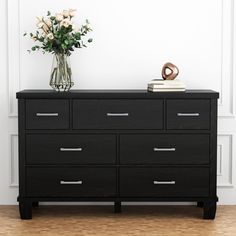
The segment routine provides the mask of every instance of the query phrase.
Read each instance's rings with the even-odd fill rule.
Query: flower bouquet
[[[69,61],[69,57],[74,50],[78,48],[86,47],[86,43],[82,40],[91,30],[88,20],[85,21],[87,22],[79,27],[74,24],[72,20],[76,13],[76,10],[63,10],[63,12],[53,15],[48,10],[47,17],[37,17],[37,26],[38,30],[34,34],[32,33],[29,34],[32,39],[39,44],[33,46],[29,52],[38,50],[42,50],[43,53],[51,53],[54,55],[52,68],[50,80],[50,86],[54,89],[58,91],[69,91],[74,84],[72,80],[72,74],[71,67]],[[91,43],[92,39],[91,38],[86,40],[86,42]],[[27,36],[27,33],[23,34]]]

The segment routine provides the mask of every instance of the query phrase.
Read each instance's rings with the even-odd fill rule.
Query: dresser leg
[[[120,213],[121,211],[121,202],[119,201],[115,201],[114,204],[114,213]]]
[[[206,201],[205,203],[204,201],[203,212],[203,218],[206,219],[215,219],[216,207],[216,201]]]
[[[20,200],[19,201],[19,210],[21,219],[32,219],[32,202],[28,200],[22,199]]]
[[[203,208],[204,204],[204,202],[197,202],[197,207]]]
[[[32,207],[38,207],[39,206],[39,202],[32,202]]]

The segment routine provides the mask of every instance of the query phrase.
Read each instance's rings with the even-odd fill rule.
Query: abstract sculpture
[[[179,69],[173,64],[169,62],[167,63],[165,63],[162,69],[162,76],[164,80],[173,80],[177,77],[179,73]],[[167,70],[170,70],[170,73],[167,73]]]

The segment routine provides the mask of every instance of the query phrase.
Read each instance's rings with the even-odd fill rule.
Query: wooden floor
[[[155,236],[159,235],[182,236],[198,235],[203,236],[236,236],[236,206],[219,206],[215,220],[204,220],[201,218],[202,214],[202,209],[195,206],[122,206],[123,213],[118,214],[114,214],[112,206],[42,206],[33,209],[33,220],[23,221],[19,219],[18,208],[15,206],[0,206],[0,235],[9,236],[33,236],[37,235],[47,236],[51,235],[60,236],[95,236],[99,235],[104,236],[124,236],[135,236],[139,235],[144,236]]]

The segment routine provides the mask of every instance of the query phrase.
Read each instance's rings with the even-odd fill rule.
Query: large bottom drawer
[[[185,167],[162,167],[154,168],[141,167],[137,168],[127,167],[122,167],[120,170],[120,195],[124,197],[190,197],[207,197],[209,194],[209,168]]]
[[[114,196],[116,193],[116,168],[110,167],[105,168],[70,167],[59,168],[57,167],[32,167],[27,169],[26,176],[27,174],[27,196],[30,197],[105,197]]]

